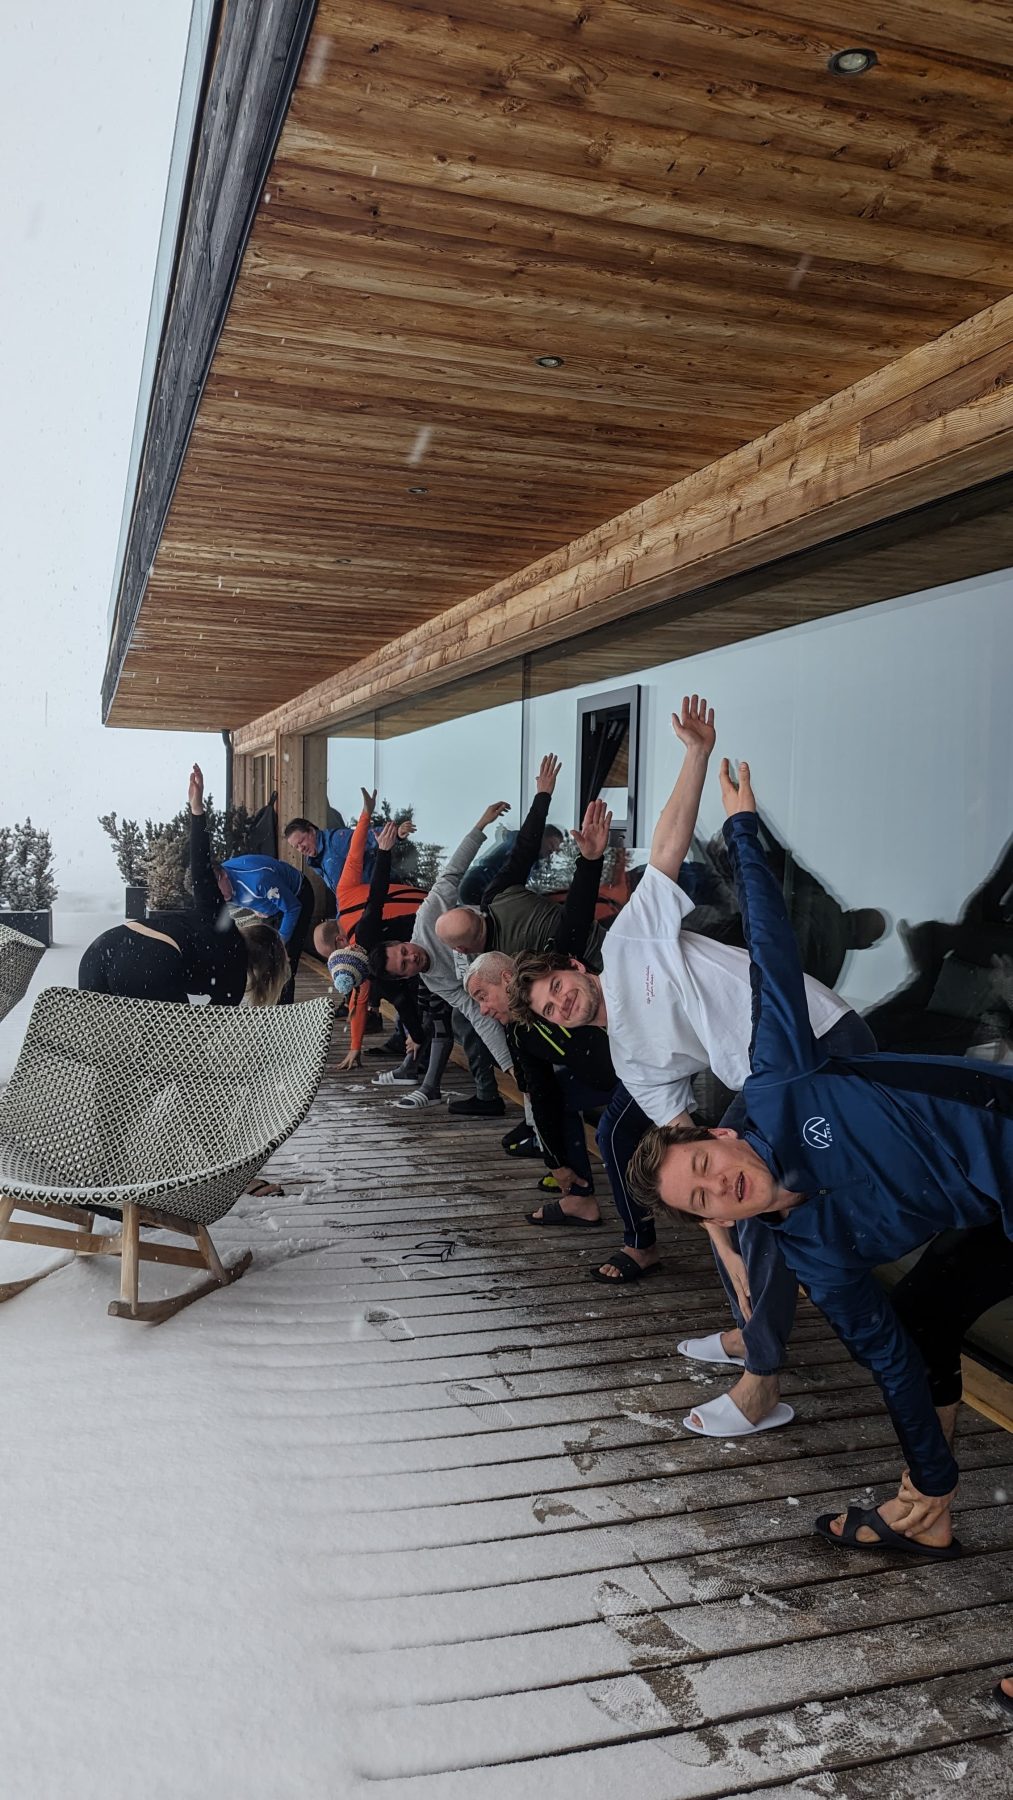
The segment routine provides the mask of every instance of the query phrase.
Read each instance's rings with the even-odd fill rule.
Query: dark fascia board
[[[245,249],[286,117],[318,0],[231,0],[224,8],[219,33],[211,35],[209,71],[169,302],[161,338],[102,687],[102,718],[108,720],[198,409],[241,266]]]

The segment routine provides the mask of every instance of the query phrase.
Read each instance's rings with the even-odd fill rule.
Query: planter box
[[[33,938],[48,948],[52,943],[52,910],[12,911],[0,908],[0,922],[25,935]]]
[[[147,907],[147,887],[143,884],[127,884],[125,888],[125,918],[144,922],[146,917]]]

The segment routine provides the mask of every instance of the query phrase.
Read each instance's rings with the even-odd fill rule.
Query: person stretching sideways
[[[562,763],[551,753],[541,760],[534,799],[518,833],[511,855],[483,891],[480,906],[454,904],[443,913],[435,928],[441,941],[470,960],[485,951],[498,950],[510,956],[525,950],[549,948],[569,938],[572,912],[569,893],[562,906],[556,897],[532,891],[526,885],[542,841],[549,805]],[[596,969],[601,968],[601,946],[604,930],[591,913],[581,946],[584,962]],[[594,876],[596,899],[602,870],[600,862]]]
[[[830,1056],[812,1033],[797,950],[780,890],[760,851],[748,765],[741,763],[736,787],[726,758],[720,771],[728,842],[751,962],[753,1033],[741,1131],[656,1127],[645,1136],[632,1161],[629,1178],[641,1201],[728,1225],[761,1217],[779,1244],[785,1261],[856,1360],[871,1370],[880,1387],[907,1461],[896,1495],[876,1508],[818,1518],[815,1528],[831,1542],[873,1551],[900,1550],[941,1560],[960,1554],[950,1515],[959,1473],[951,1448],[957,1407],[936,1391],[952,1353],[952,1317],[964,1323],[1013,1292],[1013,1068],[958,1058],[889,1054]],[[872,1273],[941,1233],[965,1233],[963,1254],[942,1282],[927,1282],[920,1307],[907,1307],[908,1331]]]
[[[713,710],[697,695],[686,697],[671,723],[686,752],[676,785],[657,822],[643,879],[605,938],[601,979],[577,965],[535,981],[520,998],[535,1016],[570,1030],[589,1023],[607,1029],[618,1086],[609,1108],[622,1129],[624,1096],[654,1125],[691,1124],[692,1076],[709,1067],[725,1086],[737,1092],[748,1074],[751,996],[749,958],[743,949],[681,930],[694,901],[677,884],[692,841],[705,775],[715,739]],[[730,1392],[693,1409],[686,1419],[688,1430],[724,1438],[791,1423],[793,1410],[780,1402],[778,1375],[794,1319],[798,1284],[785,1266],[775,1238],[759,1224],[740,1231],[709,1233],[737,1329],[682,1342],[679,1350],[696,1360],[745,1368]],[[805,994],[814,1033],[833,1054],[861,1053],[876,1047],[867,1026],[833,992],[806,978]],[[605,1279],[629,1280],[658,1260],[653,1217],[642,1209],[624,1224],[624,1249],[600,1269]],[[732,1127],[742,1115],[736,1100],[721,1122]]]
[[[305,817],[297,816],[286,824],[283,834],[290,847],[305,858],[307,863],[335,893],[344,868],[353,834],[352,828],[344,826],[324,830]],[[367,881],[371,875],[376,846],[376,835],[370,831],[365,852],[365,876]]]
[[[493,802],[451,855],[416,915],[411,942],[380,942],[370,951],[370,967],[375,979],[406,982],[418,975],[434,1000],[432,1014],[434,1030],[426,1069],[417,1087],[393,1103],[401,1110],[432,1108],[440,1102],[442,1076],[453,1047],[452,1015],[456,1010],[465,1025],[474,1028],[470,1047],[479,1039],[495,1065],[509,1072],[511,1060],[502,1026],[482,1013],[463,985],[461,962],[452,948],[444,942],[437,928],[448,907],[456,906],[460,880],[485,841],[485,829],[510,810],[508,802]],[[503,1109],[494,1078],[487,1075],[487,1059],[476,1059],[471,1068],[476,1080],[475,1106],[465,1102],[454,1102],[454,1110],[462,1116],[490,1116]]]

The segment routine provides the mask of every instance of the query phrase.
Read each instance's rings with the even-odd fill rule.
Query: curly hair
[[[659,1189],[659,1178],[668,1150],[673,1146],[713,1139],[714,1134],[708,1127],[665,1125],[651,1127],[641,1139],[628,1165],[627,1182],[631,1192],[641,1205],[652,1211],[656,1205],[662,1204]]]
[[[537,1016],[532,1010],[530,997],[534,983],[558,971],[571,968],[573,964],[570,956],[554,951],[524,951],[517,955],[512,976],[508,980],[506,989],[511,1019],[517,1023],[530,1025],[537,1022]]]

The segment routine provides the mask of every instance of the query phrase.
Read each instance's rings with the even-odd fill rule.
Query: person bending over
[[[194,763],[189,782],[190,836],[190,871],[193,899],[192,911],[150,913],[145,923],[129,921],[102,934],[84,951],[79,968],[80,988],[134,998],[186,1004],[190,995],[207,995],[214,1005],[262,1005],[279,1003],[289,977],[289,963],[282,937],[271,925],[258,920],[238,927],[233,921],[215,879],[204,809],[204,781],[200,767]]]
[[[470,1101],[454,1102],[452,1110],[464,1116],[491,1116],[504,1109],[495,1080],[495,1066],[507,1072],[512,1065],[503,1028],[493,1019],[485,1017],[464,987],[458,958],[436,929],[446,910],[456,905],[460,880],[485,840],[485,828],[509,810],[508,802],[491,803],[448,860],[416,915],[411,942],[381,942],[370,952],[370,963],[376,978],[407,981],[418,975],[437,1004],[433,1009],[435,1035],[424,1076],[417,1086],[394,1103],[403,1110],[431,1108],[439,1103],[442,1077],[453,1046],[452,1016],[457,1012],[477,1091]],[[479,1042],[490,1056],[479,1059],[474,1048]]]
[[[521,827],[511,855],[484,891],[479,906],[452,905],[441,915],[436,928],[441,942],[470,959],[492,949],[514,956],[523,950],[551,948],[570,935],[572,887],[563,906],[553,897],[531,891],[525,886],[543,837],[549,804],[561,765],[555,755],[542,758],[534,800]],[[581,950],[582,958],[591,968],[600,969],[604,927],[595,920],[592,914]],[[596,899],[601,875],[600,858],[594,882]],[[583,854],[576,870],[587,860]]]
[[[298,816],[286,823],[283,834],[290,847],[303,856],[309,867],[317,872],[327,887],[336,892],[346,861],[353,834],[352,829],[344,826],[324,831],[306,817]],[[366,880],[371,876],[376,847],[375,835],[370,833],[365,852]]]
[[[834,1057],[813,1035],[797,950],[779,888],[760,852],[748,765],[741,763],[737,788],[726,760],[720,772],[728,841],[749,949],[753,998],[753,1035],[740,1129],[708,1131],[677,1125],[650,1130],[634,1156],[629,1178],[641,1201],[729,1225],[760,1218],[777,1241],[786,1263],[855,1359],[873,1372],[894,1424],[906,1462],[896,1495],[875,1508],[820,1517],[815,1527],[832,1542],[873,1550],[901,1550],[946,1560],[959,1553],[950,1516],[959,1474],[952,1445],[958,1391],[951,1384],[960,1335],[976,1313],[1013,1293],[1013,1068],[956,1058],[893,1054]],[[948,1231],[964,1234],[956,1256],[945,1246],[948,1263],[917,1276],[895,1310],[873,1272]]]
[[[466,872],[460,884],[459,897],[461,905],[477,905],[481,903],[483,894],[492,881],[498,877],[515,849],[518,836],[517,831],[505,831],[496,843],[486,845]],[[543,864],[547,864],[565,841],[564,831],[546,822],[532,867],[532,874]]]
[[[671,723],[686,752],[678,780],[656,826],[643,878],[604,940],[602,977],[578,964],[520,986],[517,1012],[572,1030],[585,1024],[608,1030],[613,1064],[620,1088],[613,1105],[621,1109],[624,1094],[652,1124],[691,1124],[692,1078],[707,1068],[735,1094],[749,1073],[751,989],[747,951],[681,929],[694,904],[677,882],[692,841],[706,772],[715,741],[713,710],[697,695],[686,697]],[[745,1367],[728,1394],[694,1408],[686,1420],[689,1430],[722,1437],[789,1424],[794,1415],[779,1399],[778,1375],[794,1319],[797,1285],[784,1264],[776,1240],[761,1223],[709,1233],[736,1329],[682,1342],[679,1349],[694,1360]],[[808,978],[804,990],[814,1033],[829,1051],[849,1054],[875,1048],[871,1032],[841,999]],[[630,1260],[644,1270],[658,1260],[653,1218],[640,1218],[634,1243],[626,1234],[623,1256],[601,1266],[606,1279],[627,1279]],[[741,1117],[740,1102],[734,1101],[721,1122],[732,1128]]]
[[[290,1005],[294,1001],[295,979],[315,905],[314,890],[309,880],[290,864],[266,855],[242,854],[212,865],[220,894],[227,903],[272,918],[280,915],[279,931],[289,960],[289,978],[281,996],[281,1003]]]
[[[339,918],[320,922],[314,932],[314,947],[326,960],[335,992],[349,1003],[349,1051],[338,1067],[343,1072],[361,1065],[361,1053],[368,1020],[371,995],[374,987],[397,1008],[412,1055],[417,1051],[424,1030],[418,1004],[418,981],[375,980],[369,954],[380,942],[403,941],[411,933],[418,907],[425,896],[423,890],[402,888],[390,891],[391,856],[398,842],[411,827],[409,822],[385,825],[379,837],[372,878],[364,902],[359,875],[375,796],[363,790],[364,806],[354,831],[344,870],[338,885]]]

